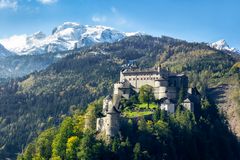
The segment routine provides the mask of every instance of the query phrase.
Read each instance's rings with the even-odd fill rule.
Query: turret
[[[123,73],[124,69],[120,71],[120,82],[123,82],[124,81],[124,77]]]
[[[112,104],[112,99],[111,95],[109,95],[103,99],[103,107],[102,111],[103,115],[107,115],[106,114],[108,110],[108,106],[111,106]]]
[[[161,68],[161,64],[159,64],[157,69],[160,74]]]
[[[113,107],[110,107],[107,113],[106,118],[106,125],[105,123],[106,131],[106,136],[110,137],[114,137],[118,135],[120,127],[119,120],[120,122],[120,112],[114,107],[116,106],[111,106]]]

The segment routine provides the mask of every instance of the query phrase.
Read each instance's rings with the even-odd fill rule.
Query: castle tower
[[[121,70],[120,73],[120,82],[123,82],[124,81],[124,77],[123,72],[125,70]]]
[[[155,87],[154,85],[155,89],[154,93],[155,97],[155,98],[160,99],[166,97],[167,97],[167,93],[168,81],[161,76],[160,77],[159,79],[155,81]]]
[[[159,64],[157,70],[160,74],[161,68],[161,64]]]
[[[108,110],[108,106],[111,106],[112,104],[112,97],[109,95],[103,99],[103,103],[102,114],[105,115],[106,115]]]
[[[113,107],[110,107],[107,113],[105,121],[106,136],[110,137],[114,137],[118,135],[120,127],[120,112],[114,107],[116,106],[111,106]]]
[[[189,98],[187,98],[183,101],[184,102],[180,104],[184,105],[182,106],[192,112],[194,112],[194,102],[193,104]]]

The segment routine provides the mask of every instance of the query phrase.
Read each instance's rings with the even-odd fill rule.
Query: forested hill
[[[213,49],[203,43],[191,43],[167,37],[158,38],[149,36],[137,36],[133,37],[129,37],[118,42],[111,44],[106,43],[93,46],[66,57],[41,72],[36,72],[17,80],[10,81],[1,87],[0,96],[0,159],[8,157],[14,157],[43,130],[52,126],[59,124],[66,115],[84,111],[88,103],[93,101],[104,95],[111,93],[112,86],[119,78],[119,72],[122,66],[134,60],[141,68],[151,67],[159,63],[164,67],[168,67],[172,72],[185,72],[190,78],[191,86],[197,86],[203,95],[207,93],[207,88],[230,83],[236,85],[238,69],[234,69],[236,64],[239,60],[239,56]]]

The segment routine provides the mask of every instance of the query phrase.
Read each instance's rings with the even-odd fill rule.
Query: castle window
[[[135,78],[132,79],[135,80]]]
[[[131,81],[131,78],[128,79]]]
[[[136,79],[139,80],[139,78]]]

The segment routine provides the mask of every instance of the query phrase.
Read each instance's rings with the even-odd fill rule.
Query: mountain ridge
[[[4,39],[0,39],[0,43],[9,51],[18,55],[34,55],[50,53],[62,51],[72,50],[77,48],[81,48],[81,47],[93,45],[97,43],[102,43],[106,42],[111,43],[118,41],[126,37],[143,35],[146,33],[136,32],[123,32],[115,30],[114,28],[100,25],[84,25],[74,22],[64,22],[64,23],[52,29],[52,34],[47,35],[40,31],[34,33],[30,35],[25,34],[19,35],[15,35]],[[238,49],[231,47],[227,44],[226,40],[222,39],[212,43],[208,43],[209,46],[218,50],[227,51],[229,52],[240,53]]]
[[[13,53],[8,50],[0,43],[0,57],[6,57],[14,55]]]
[[[218,50],[227,51],[236,53],[240,53],[240,51],[236,48],[230,47],[226,41],[227,40],[221,39],[217,41],[209,44],[209,46]]]
[[[9,50],[19,55],[35,55],[55,52],[62,51],[72,50],[76,48],[93,45],[93,44],[106,42],[111,43],[118,41],[126,37],[136,35],[141,33],[137,32],[127,33],[118,31],[113,28],[99,25],[94,26],[88,25],[82,25],[75,22],[66,22],[56,27],[52,30],[52,34],[46,36],[43,32],[39,31],[30,35],[25,35],[27,34],[17,36],[13,36],[5,39],[0,39],[0,43],[1,43]]]

